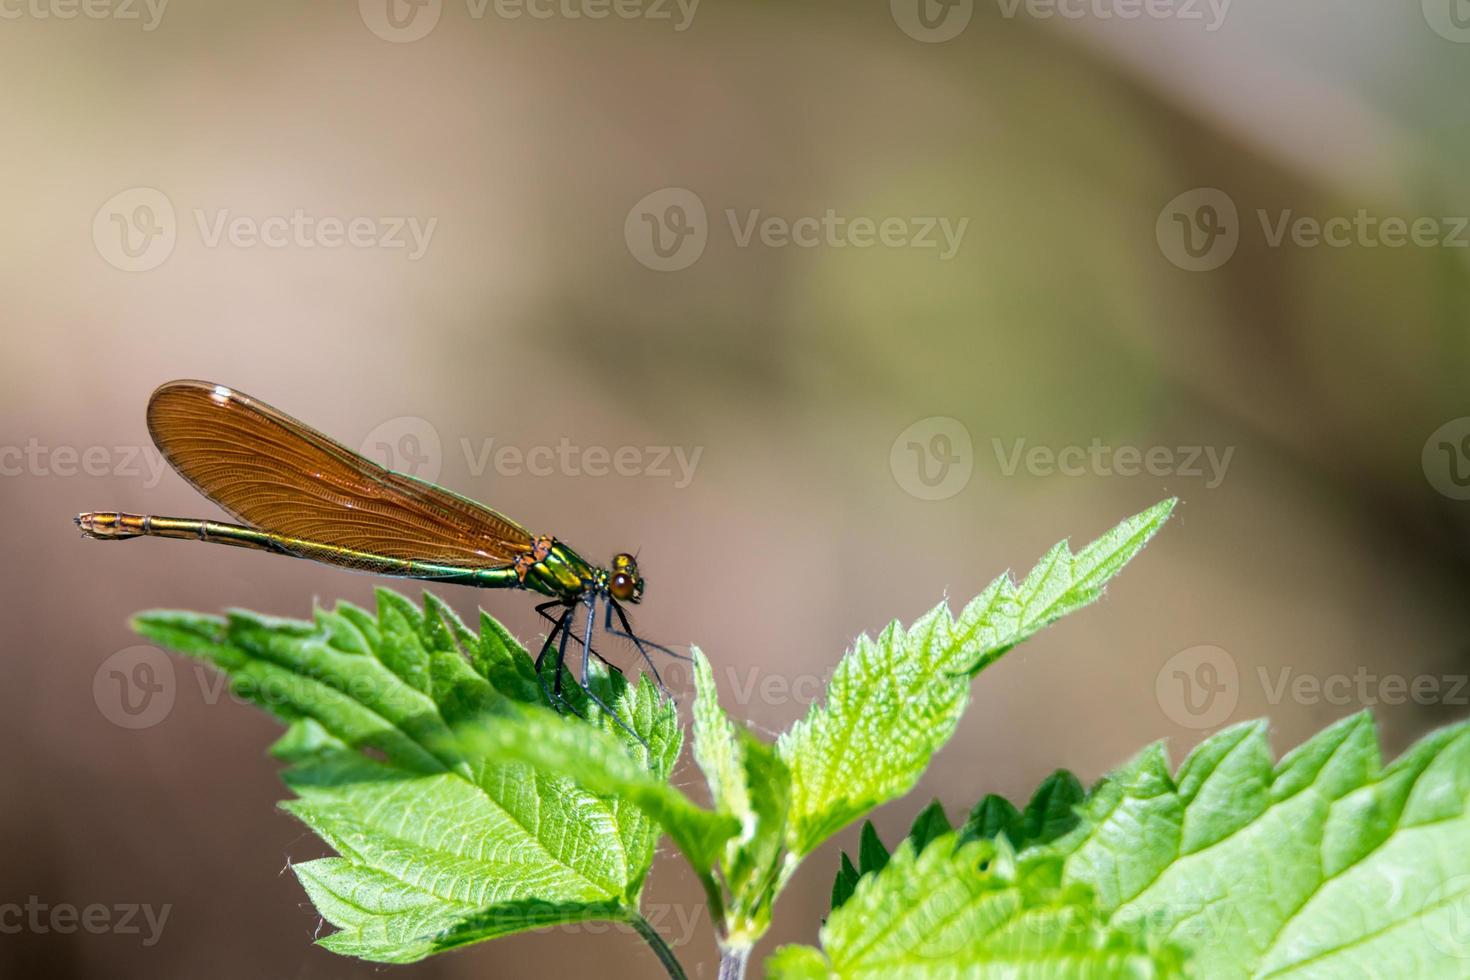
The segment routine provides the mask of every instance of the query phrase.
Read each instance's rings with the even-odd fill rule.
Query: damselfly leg
[[[651,647],[677,660],[689,662],[693,658],[682,655],[660,644],[641,638],[635,634],[624,610],[616,602],[606,602],[603,630],[608,634],[629,640],[633,643],[649,668],[659,687],[665,694],[669,693],[647,648]],[[619,630],[612,625],[612,618],[616,614],[623,629]]]
[[[564,613],[554,620],[555,626],[547,637],[534,663],[533,669],[541,686],[549,701],[560,711],[564,709],[578,715],[575,707],[562,693],[562,678],[566,643],[574,607],[567,607]],[[542,668],[547,655],[555,647],[557,651],[553,686],[548,687]]]
[[[583,646],[581,673],[578,685],[587,697],[624,730],[649,749],[648,743],[611,707],[592,689],[589,671],[590,659],[593,655],[621,675],[621,670],[610,664],[591,647],[591,633],[595,618],[596,595],[590,592],[586,598],[587,614],[584,636],[576,637],[573,628],[576,605],[565,606],[561,616],[553,618],[545,610],[556,603],[549,603],[537,607],[537,612],[554,621],[555,625],[543,644],[534,664],[534,669],[545,693],[558,711],[567,711],[580,717],[584,717],[562,691],[568,640],[574,638]],[[554,679],[551,688],[547,687],[542,667],[553,647],[555,647]]]
[[[643,744],[645,748],[650,748],[645,740],[625,722],[617,712],[605,703],[593,689],[590,683],[589,666],[592,653],[591,636],[595,619],[597,593],[589,593],[586,600],[587,612],[584,634],[582,638],[583,652],[582,657],[581,686],[586,695],[626,731]]]
[[[554,600],[535,606],[533,610],[554,626],[559,622],[561,617],[550,614],[547,610],[556,607],[568,608],[559,600]],[[611,670],[617,672],[620,676],[624,673],[621,668],[607,660],[600,652],[593,648],[591,654]],[[549,646],[544,644],[536,662],[536,670],[539,672],[542,661],[549,650]],[[578,642],[583,642],[574,632],[571,637]]]

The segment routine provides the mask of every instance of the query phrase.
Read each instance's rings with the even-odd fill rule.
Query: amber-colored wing
[[[146,416],[151,437],[166,459],[192,485],[239,520],[264,532],[354,552],[359,559],[342,558],[341,564],[365,565],[360,556],[372,555],[468,568],[501,567],[532,548],[532,536],[523,526],[483,506],[441,488],[385,468],[268,405],[226,387],[202,381],[181,380],[161,385],[150,398]],[[332,560],[314,552],[316,560]]]

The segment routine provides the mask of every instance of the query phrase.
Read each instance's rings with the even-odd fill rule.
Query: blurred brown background
[[[1379,714],[1389,751],[1466,712],[1469,248],[1470,9],[1460,0],[1407,5],[1163,2],[1130,19],[1127,0],[777,4],[730,0],[608,8],[583,0],[536,8],[449,0],[239,4],[0,2],[0,276],[7,355],[0,362],[0,492],[5,534],[0,903],[170,907],[159,933],[0,933],[0,976],[350,978],[382,971],[312,947],[318,921],[285,865],[322,847],[273,804],[285,794],[264,751],[276,726],[179,659],[152,675],[157,697],[113,686],[140,662],[126,616],[156,606],[308,615],[313,599],[368,601],[378,580],[247,552],[154,540],[111,546],[80,540],[69,517],[93,508],[214,516],[148,447],[142,408],[158,382],[194,376],[237,386],[336,436],[565,538],[590,558],[639,547],[650,585],[638,622],[650,636],[708,651],[731,709],[772,733],[792,723],[855,634],[918,615],[945,594],[962,603],[1005,567],[1024,571],[1060,536],[1081,543],[1167,494],[1183,499],[1172,523],[1099,605],[1044,633],[983,674],[962,729],[912,796],[878,813],[880,830],[896,835],[931,796],[957,816],[988,790],[1020,797],[1058,765],[1092,780],[1149,741],[1168,737],[1176,758],[1216,726],[1268,714],[1279,750],[1366,703]],[[656,967],[636,937],[575,932],[520,936],[390,972],[420,977],[648,976]],[[713,976],[711,935],[697,889],[671,853],[655,869],[647,901],[695,976]],[[832,846],[802,869],[762,950],[815,936],[837,860]],[[540,631],[522,597],[439,589],[464,614],[482,604],[531,641]],[[1027,451],[1062,453],[1068,473]]]

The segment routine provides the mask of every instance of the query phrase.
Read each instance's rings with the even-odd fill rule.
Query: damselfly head
[[[644,581],[639,573],[635,556],[625,553],[618,553],[612,560],[608,585],[608,592],[616,601],[638,604],[641,600],[644,589]]]

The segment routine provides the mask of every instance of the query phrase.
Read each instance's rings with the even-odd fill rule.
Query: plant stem
[[[671,980],[689,980],[673,951],[645,918],[636,911],[632,911],[628,921],[647,943],[658,958]]]
[[[709,911],[712,921],[716,923],[724,923],[726,919],[726,913],[721,888],[711,873],[699,873],[698,877],[705,893]]]
[[[729,946],[722,945],[717,980],[743,980],[751,949],[749,945]]]

